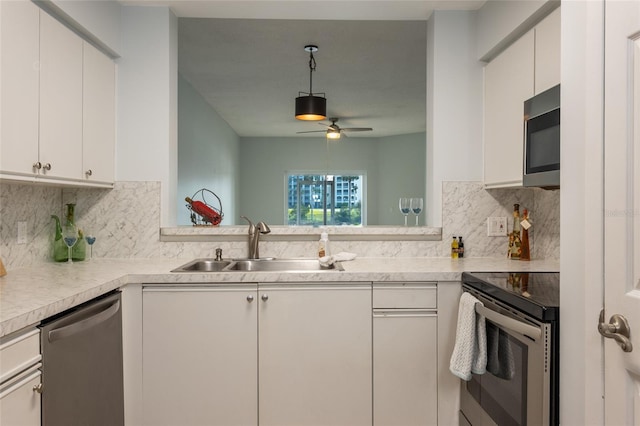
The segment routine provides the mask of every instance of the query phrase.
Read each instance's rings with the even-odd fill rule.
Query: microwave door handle
[[[541,329],[506,316],[485,307],[477,303],[475,306],[475,311],[489,320],[508,329],[533,338],[538,339],[541,337],[542,333]]]

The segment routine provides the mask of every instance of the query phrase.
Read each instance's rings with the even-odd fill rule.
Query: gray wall
[[[258,138],[241,138],[241,145],[240,212],[253,219],[275,224],[284,224],[285,178],[287,172],[305,170],[329,173],[361,172],[366,175],[367,225],[381,224],[390,225],[402,224],[403,220],[398,208],[398,196],[425,196],[425,171],[424,162],[426,146],[424,133],[383,138],[359,138],[351,137],[329,142],[324,137]]]
[[[188,211],[184,201],[185,196],[191,197],[198,189],[205,188],[211,190],[221,198],[224,217],[222,225],[231,225],[236,223],[240,166],[239,165],[239,138],[233,130],[193,88],[187,81],[179,76],[178,141],[178,152],[177,221],[178,225],[191,225]],[[205,199],[211,204],[218,207],[215,197]]]

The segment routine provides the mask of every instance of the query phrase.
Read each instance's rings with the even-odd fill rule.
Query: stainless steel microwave
[[[524,102],[524,163],[523,186],[530,187],[559,188],[560,182],[560,85],[557,85]]]

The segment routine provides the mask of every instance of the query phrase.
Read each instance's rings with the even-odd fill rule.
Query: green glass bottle
[[[51,215],[51,218],[55,220],[55,231],[54,238],[52,242],[52,257],[55,262],[66,262],[68,259],[68,251],[67,247],[64,242],[62,235],[62,229],[59,217],[55,215]]]
[[[86,254],[86,242],[84,238],[84,234],[82,230],[78,227],[78,239],[76,243],[72,249],[72,261],[84,261]],[[75,204],[71,203],[67,204],[66,203],[67,209],[66,223],[69,224],[75,225],[74,217],[75,209]]]

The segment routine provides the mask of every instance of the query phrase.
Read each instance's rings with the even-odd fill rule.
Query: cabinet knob
[[[33,387],[33,392],[35,392],[39,394],[42,394],[43,390],[43,384],[41,383],[39,383],[34,386]]]
[[[254,296],[252,295],[248,295],[247,298],[246,298],[249,303],[253,302],[254,298]]]
[[[40,170],[42,167],[42,163],[38,161],[39,162],[34,163],[32,167],[35,169]]]
[[[89,169],[85,172],[85,174],[87,177],[92,176],[92,171],[93,170]]]
[[[44,170],[49,171],[50,171],[52,167],[50,163],[47,163],[42,166]]]
[[[261,297],[261,298],[263,301],[267,301],[269,297],[267,294],[263,294]]]

